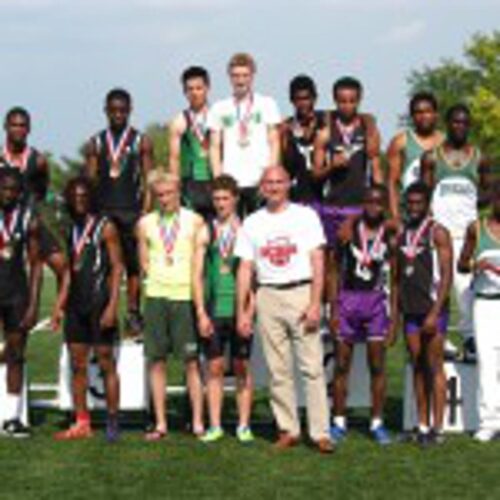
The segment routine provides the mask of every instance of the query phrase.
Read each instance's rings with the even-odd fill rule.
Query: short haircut
[[[315,83],[312,78],[306,75],[302,74],[293,78],[290,83],[289,90],[289,99],[293,100],[296,93],[302,91],[307,91],[311,94],[313,98],[317,98],[317,91]]]
[[[422,91],[414,94],[411,98],[409,104],[409,111],[410,115],[414,114],[417,104],[421,102],[426,102],[430,104],[434,111],[438,111],[438,103],[436,98],[434,94],[430,92],[426,91]]]
[[[8,110],[5,117],[5,121],[6,125],[14,116],[22,116],[26,121],[29,127],[31,123],[31,117],[29,112],[23,107],[19,106],[15,106]]]
[[[237,181],[231,176],[227,174],[222,174],[216,178],[212,183],[212,193],[219,191],[229,191],[233,196],[238,197],[239,195],[239,187]]]
[[[182,74],[181,79],[181,83],[185,86],[188,81],[195,78],[199,78],[203,80],[203,81],[207,86],[210,85],[210,79],[208,71],[204,68],[200,66],[189,66]]]
[[[256,73],[257,69],[256,63],[254,59],[250,54],[246,53],[235,53],[228,62],[227,71],[230,72],[232,68],[237,67],[247,67],[253,72],[251,73]]]
[[[166,183],[175,183],[179,188],[181,180],[179,176],[171,172],[167,172],[163,166],[159,166],[147,174],[147,185],[150,190],[154,189],[157,184]]]
[[[471,112],[469,107],[463,103],[457,103],[449,108],[446,113],[445,119],[447,123],[451,121],[453,117],[456,113],[464,113],[470,120],[471,116]]]
[[[87,176],[80,175],[70,179],[67,183],[64,190],[64,200],[67,207],[70,207],[72,203],[74,194],[77,188],[81,187],[85,189],[89,195],[91,207],[94,208],[94,188],[92,182]]]
[[[365,196],[367,195],[366,194],[372,191],[378,192],[382,197],[385,203],[387,201],[388,197],[388,192],[387,188],[384,184],[378,183],[372,183],[366,187],[365,190]]]
[[[114,100],[119,100],[124,102],[130,107],[132,103],[132,98],[130,93],[126,90],[122,88],[112,88],[107,94],[105,99],[106,107]]]
[[[363,92],[363,87],[360,81],[354,77],[348,76],[344,76],[336,81],[333,85],[333,94],[335,98],[340,90],[348,89],[356,91],[359,97],[361,97]]]
[[[3,184],[6,179],[11,179],[15,181],[17,190],[22,190],[23,186],[23,176],[19,169],[15,168],[10,168],[8,167],[0,169],[0,184],[4,185]]]
[[[408,198],[410,194],[417,194],[421,195],[426,199],[426,203],[430,203],[431,195],[432,191],[430,187],[422,181],[416,181],[407,188],[405,192],[405,200],[409,199]]]

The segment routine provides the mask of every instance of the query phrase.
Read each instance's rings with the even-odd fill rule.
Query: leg
[[[149,362],[149,377],[156,425],[155,430],[151,435],[159,433],[160,437],[167,432],[166,409],[166,391],[165,391],[167,379],[166,372],[166,363],[163,359]],[[147,434],[145,438],[149,438]]]
[[[433,427],[437,432],[441,432],[443,427],[445,404],[446,406],[446,378],[444,370],[444,335],[439,333],[425,340],[425,348],[426,365],[431,385],[430,399],[432,402]]]
[[[333,410],[335,423],[341,427],[345,428],[346,403],[347,399],[348,381],[352,358],[353,344],[338,339],[335,344],[335,362],[333,382],[333,392],[332,396],[333,400]]]
[[[369,341],[367,344],[367,359],[371,377],[372,418],[372,422],[377,418],[381,423],[383,415],[383,409],[385,401],[386,386],[385,365],[385,359],[386,349],[383,341]]]
[[[250,419],[253,400],[253,391],[254,387],[253,380],[253,375],[250,368],[249,359],[239,358],[234,359],[234,371],[236,376],[237,392],[237,400],[239,421],[238,425],[239,429],[245,429],[250,427]]]
[[[203,415],[203,387],[201,379],[200,366],[198,358],[190,359],[185,362],[187,386],[192,410],[192,429],[194,434],[199,435],[203,434],[204,430]]]
[[[453,283],[454,292],[459,311],[459,329],[465,343],[470,339],[474,339],[474,331],[472,318],[473,294],[470,288],[471,280],[471,274],[466,274],[458,273],[457,268],[457,262],[460,255],[463,244],[463,239],[453,239],[453,254],[454,258],[453,267],[454,270]]]
[[[224,366],[224,357],[216,357],[208,360],[208,375],[206,383],[207,397],[209,415],[210,423],[210,427],[215,428],[221,428],[221,415],[223,399]]]
[[[99,366],[104,375],[106,394],[107,408],[109,416],[116,418],[119,408],[120,386],[113,349],[113,345],[101,345],[95,348],[96,350]]]

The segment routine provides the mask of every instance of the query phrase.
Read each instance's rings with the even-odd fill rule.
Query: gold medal
[[[13,250],[11,246],[10,245],[5,247],[4,247],[1,253],[3,259],[5,260],[9,260],[12,258],[13,254]]]
[[[231,266],[226,263],[221,263],[219,270],[220,270],[220,274],[225,275],[230,274],[231,272]]]

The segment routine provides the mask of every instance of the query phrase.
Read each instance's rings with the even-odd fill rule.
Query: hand
[[[500,274],[500,269],[496,266],[490,262],[484,259],[481,259],[475,263],[474,266],[474,272],[478,273],[488,271],[490,271],[496,274]]]
[[[432,336],[436,334],[437,333],[438,325],[437,327],[438,321],[438,314],[434,311],[430,311],[426,317],[422,326],[422,333],[425,335]]]
[[[209,338],[213,335],[214,331],[214,327],[212,322],[206,313],[199,313],[198,322],[198,327],[201,338]]]
[[[386,223],[386,229],[395,233],[396,233],[401,226],[401,218],[399,214],[396,216],[394,216],[389,219]]]
[[[305,328],[306,332],[313,333],[317,332],[320,324],[321,314],[321,308],[320,304],[310,304],[307,308],[302,314],[301,319],[304,323]]]
[[[100,319],[100,328],[104,330],[112,328],[116,326],[117,322],[116,310],[115,307],[107,306],[102,315]]]
[[[237,326],[237,332],[240,337],[244,338],[248,338],[252,335],[253,329],[253,319],[252,315],[247,312],[238,315]]]
[[[344,168],[347,166],[348,162],[348,158],[344,151],[334,153],[330,163],[332,169]]]
[[[388,330],[387,335],[385,342],[385,346],[388,347],[392,347],[396,343],[399,324],[398,318],[397,317],[395,318],[391,318],[390,323]]]
[[[64,316],[64,312],[62,308],[58,307],[55,307],[53,311],[51,318],[50,326],[51,330],[55,333],[59,331],[60,329],[62,320]]]
[[[36,321],[36,316],[37,316],[35,307],[29,306],[27,309],[25,314],[20,324],[20,329],[27,332],[31,330],[35,325]]]

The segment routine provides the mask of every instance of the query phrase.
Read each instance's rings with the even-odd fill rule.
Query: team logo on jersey
[[[268,260],[274,267],[285,267],[290,263],[291,257],[297,253],[297,245],[293,244],[287,236],[272,238],[268,240],[265,246],[260,249],[260,253],[261,257]]]

